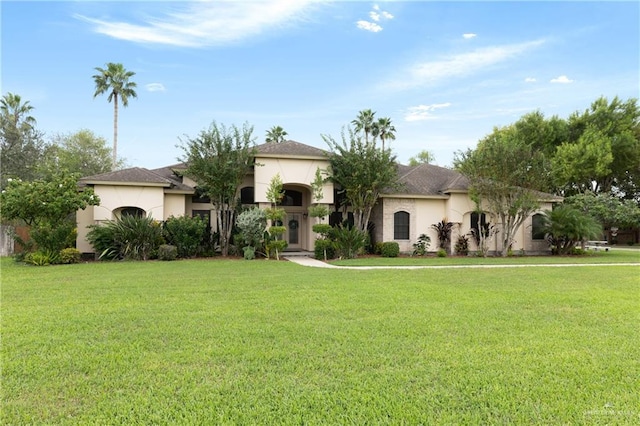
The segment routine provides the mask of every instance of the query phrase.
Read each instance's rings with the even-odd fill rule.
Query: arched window
[[[285,206],[302,206],[302,201],[303,197],[302,192],[296,190],[288,189],[284,189],[284,196],[281,201],[280,205]]]
[[[477,245],[480,243],[480,232],[482,232],[486,237],[488,233],[488,226],[486,221],[486,217],[485,213],[472,212],[470,218],[470,230],[472,231],[472,235]]]
[[[124,207],[120,209],[120,216],[122,217],[129,216],[142,217],[146,215],[146,213],[143,209],[136,207]]]
[[[539,213],[532,216],[532,240],[545,240],[544,223],[544,215]]]
[[[410,239],[410,229],[409,225],[410,215],[408,212],[403,211],[399,211],[394,214],[394,240],[406,240]]]

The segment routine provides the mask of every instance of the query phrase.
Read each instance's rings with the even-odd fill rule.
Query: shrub
[[[65,264],[72,264],[79,263],[81,256],[80,251],[75,248],[66,248],[61,250],[59,256],[60,263]]]
[[[164,244],[159,246],[158,251],[158,259],[164,261],[170,261],[175,260],[178,256],[178,249],[176,246],[168,244]]]
[[[44,266],[59,263],[59,254],[51,251],[37,251],[32,253],[27,254],[24,259],[25,263],[30,264],[36,266]]]
[[[329,234],[331,232],[332,226],[328,224],[325,224],[322,223],[318,224],[314,224],[312,227],[313,232],[317,233],[321,235],[326,238]]]
[[[262,209],[256,208],[252,208],[243,212],[238,216],[236,224],[240,231],[240,238],[245,245],[252,247],[255,249],[260,249],[264,243],[264,233],[267,225],[266,212]]]
[[[438,248],[437,254],[436,252],[437,257],[442,257],[440,258],[447,257],[447,253],[445,249],[444,248],[440,248],[439,250]]]
[[[438,223],[432,225],[431,228],[435,230],[439,244],[439,248],[443,248],[446,249],[449,245],[449,241],[450,243],[452,229],[454,225],[452,222],[448,222],[446,218],[444,218]]]
[[[193,257],[197,255],[206,232],[207,224],[198,216],[193,217],[185,216],[174,217],[172,216],[164,222],[163,229],[163,234],[167,243],[176,247],[178,257],[184,258]]]
[[[469,240],[467,236],[463,235],[459,235],[454,248],[456,254],[463,256],[467,256],[469,252]]]
[[[314,254],[315,259],[322,259],[326,260],[335,258],[335,250],[333,241],[326,239],[315,239]]]
[[[44,252],[45,251],[58,252],[66,248],[74,246],[77,234],[75,221],[65,220],[53,226],[45,223],[31,227],[30,235],[38,249]]]
[[[398,242],[383,242],[382,244],[381,251],[381,255],[384,257],[396,257],[398,256],[400,251]]]
[[[243,246],[243,251],[244,259],[247,260],[251,260],[255,259],[255,251],[256,251],[255,247],[251,246],[245,246],[244,248]]]
[[[341,225],[333,229],[332,235],[335,241],[335,246],[337,254],[342,258],[349,259],[354,258],[363,250],[366,240],[366,234],[355,227],[350,227]]]
[[[412,245],[414,249],[412,254],[414,255],[423,256],[425,255],[428,249],[431,240],[429,236],[425,234],[421,234],[419,237],[417,242]]]
[[[162,242],[162,230],[158,222],[154,221],[151,216],[144,217],[132,216],[128,215],[108,222],[104,225],[94,226],[86,237],[100,254],[100,258],[115,259],[147,260],[156,254],[157,248]]]

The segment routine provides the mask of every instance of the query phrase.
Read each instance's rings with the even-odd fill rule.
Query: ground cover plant
[[[640,419],[640,397],[636,389],[640,375],[637,315],[640,266],[596,266],[592,267],[412,270],[355,270],[306,268],[289,262],[229,260],[186,260],[171,262],[101,262],[35,268],[2,258],[2,424],[524,424],[637,424]]]

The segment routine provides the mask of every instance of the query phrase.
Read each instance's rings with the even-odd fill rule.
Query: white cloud
[[[165,88],[163,84],[159,83],[151,83],[146,85],[145,86],[146,90],[151,92],[164,91],[165,91]]]
[[[382,31],[383,28],[379,25],[375,23],[361,20],[356,23],[357,27],[361,29],[373,32],[377,32]]]
[[[518,44],[484,47],[469,52],[452,55],[439,60],[419,63],[409,67],[404,73],[400,72],[397,78],[385,85],[391,89],[408,89],[421,86],[432,85],[442,80],[470,75],[492,66],[505,62],[543,44],[544,40],[538,40]]]
[[[528,83],[532,83],[537,81],[537,79],[532,77],[526,77],[524,81]]]
[[[446,103],[426,105],[420,105],[408,108],[406,112],[404,117],[405,121],[420,121],[432,119],[436,118],[431,114],[436,110],[441,108],[445,108],[451,106],[451,103]]]
[[[550,80],[551,83],[568,84],[573,82],[574,80],[569,79],[566,75],[562,75],[558,77]]]
[[[383,27],[377,23],[385,20],[389,20],[395,18],[392,14],[386,11],[382,11],[378,5],[374,4],[371,11],[369,13],[369,17],[372,21],[360,20],[356,22],[356,26],[360,29],[373,32],[378,32],[383,30]]]
[[[187,47],[198,47],[225,44],[256,36],[275,28],[294,24],[303,20],[312,8],[318,7],[323,1],[311,0],[265,0],[257,2],[218,2],[204,1],[182,4],[178,10],[158,16],[153,16],[140,23],[134,23],[93,18],[81,15],[75,15],[76,18],[92,24],[95,32],[115,38],[138,43],[159,44]]]
[[[465,33],[461,36],[466,39],[471,39],[477,37],[477,34],[473,33]]]

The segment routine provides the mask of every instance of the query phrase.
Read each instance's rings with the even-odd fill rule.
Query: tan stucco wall
[[[82,253],[90,253],[94,251],[93,248],[86,239],[86,236],[90,229],[89,230],[88,226],[94,224],[93,216],[94,210],[94,206],[90,206],[83,210],[78,210],[76,213],[77,229],[76,248]]]
[[[446,215],[445,208],[446,199],[422,199],[400,198],[383,198],[383,205],[382,214],[383,224],[382,241],[395,241],[399,244],[401,252],[411,252],[420,234],[426,234],[430,236],[431,240],[431,244],[428,250],[432,251],[437,248],[437,242],[435,236],[435,231],[431,230],[431,225],[438,222]],[[405,211],[410,214],[410,222],[409,226],[410,240],[394,240],[394,217],[395,213],[400,211]]]
[[[255,167],[254,183],[255,191],[255,203],[268,202],[266,194],[272,179],[276,174],[279,174],[284,184],[297,184],[309,188],[314,179],[317,168],[324,170],[330,165],[327,161],[308,159],[286,159],[264,158],[256,158],[256,162],[262,165]],[[323,185],[323,197],[320,203],[333,204],[333,184],[328,182]]]
[[[165,220],[172,216],[177,217],[186,215],[186,202],[185,197],[191,198],[191,195],[177,194],[165,194],[164,199],[164,204],[163,219]]]
[[[161,221],[164,217],[164,191],[162,187],[119,186],[110,186],[94,185],[94,191],[100,198],[100,206],[94,206],[94,220],[98,221],[115,219],[112,212],[122,207],[137,207],[144,210],[150,216]]]

